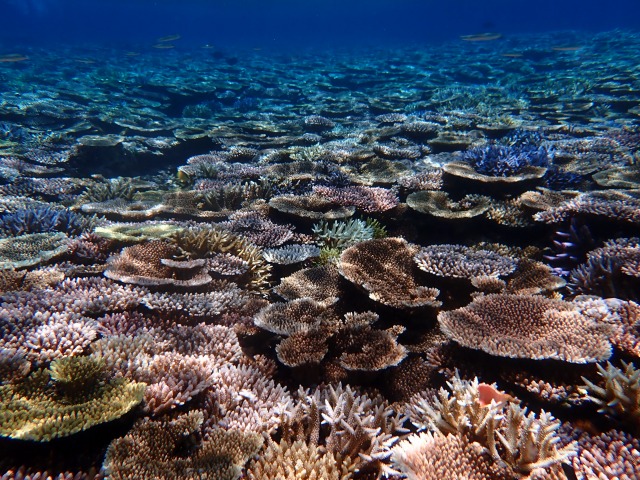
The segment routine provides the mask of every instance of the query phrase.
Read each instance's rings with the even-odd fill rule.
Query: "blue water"
[[[280,0],[270,1],[248,0],[191,0],[175,1],[111,0],[89,1],[67,0],[0,0],[0,41],[4,49],[27,43],[86,43],[104,42],[117,43],[146,42],[161,36],[179,33],[182,37],[180,45],[211,43],[217,46],[290,49],[321,46],[388,45],[410,42],[447,41],[464,34],[499,30],[503,34],[533,33],[554,30],[584,30],[596,32],[618,28],[635,29],[640,27],[640,2],[636,0],[595,1],[521,0],[456,0],[452,1],[404,0]]]

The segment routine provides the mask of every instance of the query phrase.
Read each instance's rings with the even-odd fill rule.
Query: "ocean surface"
[[[152,1],[0,0],[0,480],[167,479],[640,479],[640,3],[636,1],[307,1]]]

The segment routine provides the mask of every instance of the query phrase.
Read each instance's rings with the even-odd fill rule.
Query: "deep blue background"
[[[344,45],[382,45],[449,40],[464,34],[492,31],[504,33],[527,33],[556,30],[585,30],[597,32],[619,28],[640,30],[640,0],[568,0],[346,0],[82,0],[0,0],[0,47],[5,54],[12,47],[27,43],[92,43],[151,44],[157,37],[177,33],[182,36],[179,46],[210,44],[221,47],[298,48]]]

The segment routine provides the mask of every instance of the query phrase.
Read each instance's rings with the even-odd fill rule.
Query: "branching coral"
[[[560,423],[549,414],[543,411],[538,418],[533,412],[527,414],[526,410],[513,402],[513,398],[499,391],[492,385],[479,383],[477,379],[466,381],[454,376],[448,384],[451,392],[440,388],[439,395],[430,402],[419,396],[414,397],[409,406],[409,415],[413,423],[421,429],[428,428],[446,435],[457,435],[465,441],[476,441],[482,448],[478,451],[485,451],[489,454],[484,460],[490,462],[506,463],[514,472],[529,473],[541,469],[553,468],[575,454],[575,444],[570,444],[558,449],[558,430]],[[399,456],[403,459],[403,453],[400,447]]]
[[[403,426],[405,418],[395,413],[387,401],[377,394],[363,394],[349,387],[339,384],[335,386],[319,387],[312,391],[298,390],[296,402],[282,405],[280,427],[282,438],[290,444],[296,440],[302,440],[311,445],[321,446],[325,452],[331,453],[343,462],[349,462],[344,466],[350,469],[355,467],[359,471],[372,471],[379,474],[392,473],[387,464],[393,446],[398,439],[397,435],[406,432]]]
[[[365,221],[357,219],[351,219],[347,221],[335,221],[330,224],[323,220],[313,226],[312,230],[317,239],[318,244],[323,247],[340,249],[344,249],[359,242],[373,239],[375,235],[375,229]]]
[[[253,460],[248,466],[246,474],[249,480],[277,479],[282,480],[348,480],[352,478],[354,467],[349,459],[342,459],[339,454],[335,454],[316,445],[311,445],[300,440],[290,443],[285,440],[276,443],[268,438],[266,448],[257,459]]]
[[[42,206],[33,208],[21,209],[11,213],[8,213],[0,217],[0,233],[4,236],[13,236],[36,233],[61,232],[71,235],[78,235],[95,227],[97,220],[95,217],[85,217],[66,209],[54,208],[50,206]]]
[[[635,300],[639,300],[638,290],[640,273],[637,267],[640,263],[640,238],[620,238],[606,242],[603,247],[592,250],[587,256],[587,262],[573,269],[569,274],[568,287],[574,294],[595,294],[605,297],[612,297]]]
[[[587,389],[590,395],[590,399],[602,407],[599,411],[611,414],[627,421],[640,431],[640,371],[633,364],[622,361],[623,370],[607,362],[607,368],[597,365],[599,374],[604,381],[604,387],[600,386],[583,377]]]
[[[471,165],[475,171],[483,175],[495,177],[507,177],[516,175],[521,173],[528,167],[548,167],[552,155],[548,149],[542,146],[537,148],[531,147],[489,145],[483,148],[473,148],[464,153],[463,159]]]

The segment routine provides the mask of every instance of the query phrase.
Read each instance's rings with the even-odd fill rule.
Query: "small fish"
[[[175,35],[166,35],[168,36],[159,37],[156,41],[160,43],[172,42],[181,38],[181,35],[177,34],[173,34]]]
[[[467,35],[460,36],[461,40],[466,41],[472,42],[476,42],[489,41],[496,40],[502,37],[502,34],[496,33],[483,33],[479,34]]]
[[[160,49],[171,49],[175,48],[175,46],[171,44],[163,43],[159,43],[154,45],[153,44],[153,48]]]
[[[132,57],[138,56],[141,54],[137,52],[130,51],[125,53],[125,56]]]
[[[492,400],[497,404],[516,400],[511,396],[498,390],[491,385],[484,383],[480,383],[478,386],[478,391],[479,395],[478,399],[481,406],[486,406],[490,404]]]
[[[575,45],[573,46],[557,46],[550,48],[554,51],[565,52],[569,52],[581,50],[584,47]]]
[[[501,56],[509,58],[519,58],[523,57],[523,54],[521,53],[502,53]]]
[[[19,54],[8,54],[4,55],[0,55],[0,63],[11,63],[24,61],[29,59],[29,57],[25,55]]]

